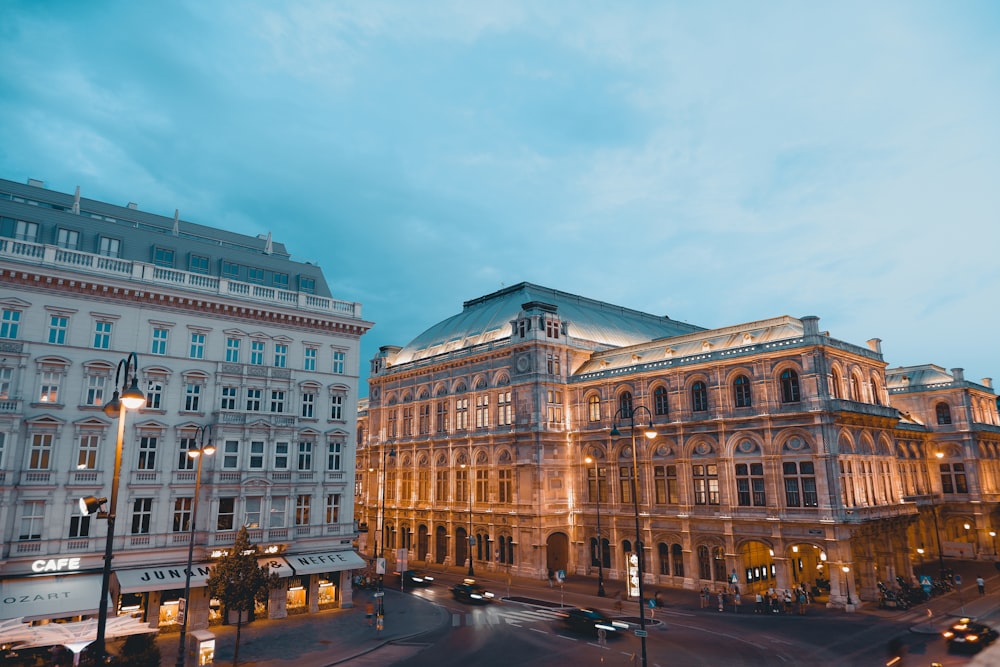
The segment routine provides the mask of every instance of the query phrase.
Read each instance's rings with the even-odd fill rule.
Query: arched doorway
[[[558,532],[550,535],[546,540],[547,554],[546,565],[547,569],[557,573],[560,570],[566,570],[568,565],[569,545],[568,536],[564,533]]]
[[[430,555],[428,539],[428,530],[426,525],[422,524],[418,526],[418,535],[417,542],[418,544],[416,558],[430,560]]]
[[[435,562],[439,564],[444,563],[447,557],[448,545],[447,530],[443,525],[439,525],[435,531]]]
[[[745,588],[745,593],[754,593],[767,591],[770,587],[776,587],[777,574],[772,550],[768,544],[757,541],[749,541],[741,545],[739,553],[739,562],[742,568],[742,572],[737,572]]]
[[[468,534],[465,528],[460,526],[456,530],[455,541],[456,539],[455,550],[455,557],[454,564],[460,566],[466,564],[469,557],[469,545]]]
[[[789,545],[787,555],[790,574],[791,587],[799,587],[803,583],[810,592],[815,588],[823,590],[829,587],[829,577],[826,565],[826,554],[819,546],[807,543]]]

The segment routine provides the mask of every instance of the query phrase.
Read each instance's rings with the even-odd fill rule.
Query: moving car
[[[962,618],[943,633],[950,651],[973,653],[977,652],[997,639],[998,635],[997,631],[986,625],[975,622],[968,618]]]
[[[471,579],[465,579],[462,583],[456,584],[452,589],[452,594],[456,600],[477,604],[485,604],[490,602],[495,598],[494,594],[488,591]]]
[[[423,587],[431,585],[435,581],[433,577],[426,574],[419,570],[409,569],[402,572],[396,572],[397,577],[399,577],[403,588],[418,587]]]
[[[563,624],[571,630],[585,634],[598,635],[600,630],[604,630],[606,637],[620,636],[629,628],[628,624],[623,622],[614,620],[598,610],[587,608],[577,608],[559,611],[558,613]]]

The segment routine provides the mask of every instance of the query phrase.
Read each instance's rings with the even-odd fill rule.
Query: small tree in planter
[[[231,610],[237,612],[237,629],[233,663],[234,667],[238,666],[239,647],[244,614],[252,610],[256,602],[266,602],[272,589],[279,585],[280,579],[277,574],[268,572],[267,568],[258,565],[257,549],[250,541],[246,527],[241,527],[236,537],[235,543],[227,555],[214,562],[207,586],[210,595],[220,601],[225,615]]]

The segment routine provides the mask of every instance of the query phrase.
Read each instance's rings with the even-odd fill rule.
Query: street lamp
[[[648,425],[644,432],[647,439],[652,440],[657,434],[652,425],[652,413],[644,406],[633,407],[623,407],[617,410],[613,417],[613,427],[610,433],[611,438],[621,435],[617,428],[618,418],[628,419],[630,424],[632,457],[633,461],[632,485],[632,494],[634,510],[638,572],[638,590],[640,621],[640,629],[638,633],[641,639],[642,655],[642,666],[646,667],[647,661],[645,619],[645,609],[643,595],[643,549],[640,530],[637,481],[638,474],[635,413],[640,410],[644,410],[649,417]]]
[[[850,595],[850,579],[849,577],[850,567],[844,564],[841,569],[844,574],[846,594],[846,605],[851,605],[852,603]]]
[[[994,529],[988,532],[992,540],[993,546],[993,553],[996,558],[997,552],[996,539],[997,533]]]
[[[112,400],[104,405],[103,410],[108,417],[118,419],[116,446],[110,499],[88,497],[80,500],[82,514],[86,515],[94,512],[103,502],[107,501],[106,512],[107,530],[97,631],[95,641],[98,664],[104,664],[107,655],[105,638],[108,613],[108,605],[114,533],[124,434],[124,427],[126,410],[137,410],[146,404],[145,396],[139,388],[137,379],[138,363],[136,353],[132,352],[126,358],[119,361],[116,372],[115,387]],[[129,383],[129,374],[130,368],[132,373],[131,383]],[[119,380],[122,391],[119,393]]]
[[[198,426],[192,440],[197,440],[199,447],[192,447],[187,450],[187,456],[197,461],[196,468],[195,487],[190,524],[190,533],[184,594],[184,603],[185,607],[180,634],[176,667],[184,667],[186,659],[185,643],[190,612],[190,594],[197,511],[199,498],[202,466],[203,459],[214,454],[216,450],[211,441],[211,425]]]
[[[384,552],[386,539],[385,526],[386,469],[386,456],[395,458],[395,450],[390,446],[387,450],[386,443],[381,443],[382,455],[382,460],[381,505],[379,513],[379,521],[381,536],[381,545],[377,544],[375,549],[376,557],[381,560],[381,570],[378,574],[378,605],[377,616],[380,622],[384,615],[384,587],[383,587],[385,568]]]
[[[596,529],[597,533],[598,566],[599,572],[597,596],[604,597],[606,594],[604,586],[603,569],[603,545],[600,520],[600,495],[601,493],[599,472],[597,460],[597,451],[595,450],[594,455],[585,457],[586,464],[593,463],[595,476],[596,498],[597,525]]]
[[[473,554],[472,548],[473,546],[473,512],[472,489],[472,478],[471,456],[468,473],[466,479],[469,502],[469,515],[468,522],[469,526],[467,538],[468,564],[468,568],[467,577],[474,577]],[[466,469],[466,464],[464,463],[460,464],[461,469]]]

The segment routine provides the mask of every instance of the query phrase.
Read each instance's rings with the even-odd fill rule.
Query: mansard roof
[[[463,311],[438,323],[416,337],[399,352],[392,365],[397,365],[464,348],[505,339],[511,336],[511,321],[516,319],[525,304],[554,306],[556,315],[566,324],[568,338],[593,349],[603,349],[633,345],[661,338],[681,335],[702,330],[701,327],[595,300],[524,282],[463,303]]]

